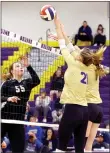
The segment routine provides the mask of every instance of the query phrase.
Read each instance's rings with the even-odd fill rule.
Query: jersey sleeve
[[[36,72],[35,72],[31,66],[28,66],[27,69],[31,76],[31,78],[27,79],[27,82],[30,88],[31,87],[32,88],[40,84],[40,80]]]
[[[62,50],[61,48],[62,57],[63,55],[64,59],[69,67],[70,64],[71,65],[73,65],[75,63],[75,59],[71,54],[67,48],[63,48]]]
[[[68,49],[72,56],[75,58],[80,54],[81,50],[78,46],[74,45],[76,46],[73,46],[72,43],[69,43],[67,46]]]
[[[1,87],[1,102],[6,102],[9,97],[8,94],[8,83],[6,82],[4,82]]]

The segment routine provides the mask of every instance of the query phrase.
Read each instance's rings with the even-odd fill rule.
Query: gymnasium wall
[[[44,21],[40,18],[39,13],[41,7],[46,4],[50,4],[54,6],[55,7],[65,26],[68,35],[72,36],[71,35],[76,33],[78,29],[81,25],[84,20],[87,20],[89,25],[92,27],[93,33],[94,34],[96,30],[97,26],[97,25],[101,23],[105,28],[105,34],[107,35],[107,39],[109,39],[109,20],[107,12],[108,11],[107,2],[2,2],[2,28],[6,29],[30,38],[37,40],[38,38],[42,36],[45,41],[45,33],[48,28],[54,30],[54,26],[53,22],[48,22]]]

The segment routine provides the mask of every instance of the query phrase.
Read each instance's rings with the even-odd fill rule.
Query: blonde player
[[[99,78],[103,77],[104,76],[109,73],[109,70],[106,66],[105,68],[101,65],[100,64],[103,59],[103,54],[106,48],[107,47],[102,47],[99,51],[94,54],[94,65],[92,65],[89,67],[88,76],[88,84],[86,97],[88,102],[89,119],[88,126],[86,134],[86,140],[87,140],[85,148],[86,151],[90,151],[92,150],[92,146],[94,139],[95,139],[98,128],[102,120],[103,114],[102,107],[100,105],[102,102],[102,100],[100,96],[99,89]]]
[[[91,151],[92,149],[92,145],[96,135],[97,131],[102,119],[103,113],[102,114],[102,109],[100,105],[102,102],[99,91],[99,78],[104,76],[109,73],[109,69],[108,67],[104,67],[101,65],[100,64],[103,59],[103,54],[106,49],[106,47],[101,47],[97,52],[93,54],[93,64],[90,65],[88,71],[88,83],[87,87],[86,98],[88,102],[89,116],[88,129],[87,127],[86,139],[87,141],[85,149],[87,151]],[[75,47],[77,53],[81,53],[81,51],[79,47],[75,46],[74,47],[73,46],[70,42],[66,34],[62,25],[61,24],[61,29],[65,40],[68,48],[71,52]]]
[[[92,55],[89,49],[84,48],[80,54],[78,55],[75,48],[71,51],[73,51],[73,55],[72,56],[66,46],[65,41],[63,37],[63,34],[61,30],[60,21],[56,15],[54,21],[56,28],[56,30],[62,55],[64,58],[68,66],[68,68],[65,73],[64,80],[65,80],[65,84],[63,90],[60,101],[63,104],[65,104],[65,110],[62,118],[60,123],[59,130],[59,142],[58,149],[61,151],[65,151],[67,147],[68,143],[69,140],[72,134],[73,133],[74,133],[75,143],[75,151],[83,153],[84,151],[84,147],[85,137],[88,120],[88,110],[86,97],[86,93],[88,78],[87,73],[88,67],[91,63],[92,65]]]

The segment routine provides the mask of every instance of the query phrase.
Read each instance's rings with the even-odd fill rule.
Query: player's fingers
[[[12,101],[17,103],[17,98],[15,97],[13,97]]]
[[[11,102],[14,102],[14,99],[12,97]]]
[[[21,61],[29,59],[26,57],[28,56],[21,56],[20,59]]]
[[[21,99],[16,96],[13,97],[16,98],[18,100],[19,100]]]

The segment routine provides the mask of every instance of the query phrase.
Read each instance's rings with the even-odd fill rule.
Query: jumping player
[[[74,55],[75,56],[72,56],[66,46],[65,41],[63,37],[62,30],[61,31],[60,21],[56,15],[54,21],[58,38],[59,44],[61,51],[62,55],[64,58],[68,66],[68,68],[65,73],[64,80],[65,80],[65,84],[63,90],[60,101],[62,104],[66,104],[65,106],[65,110],[59,126],[59,142],[58,149],[62,151],[66,151],[67,145],[72,133],[74,133],[75,147],[75,151],[83,153],[84,151],[84,147],[85,137],[88,120],[88,110],[86,97],[86,93],[88,77],[87,74],[88,66],[92,64],[92,55],[89,49],[85,48],[82,51],[78,56],[77,52],[76,54],[75,47],[72,51]]]
[[[89,118],[88,126],[86,134],[86,143],[85,150],[87,151],[91,151],[92,149],[92,145],[96,136],[98,128],[102,120],[103,115],[103,111],[101,106],[102,100],[100,96],[99,89],[99,79],[103,77],[110,72],[109,71],[109,70],[106,66],[105,68],[100,64],[103,59],[103,54],[106,49],[106,47],[102,47],[99,51],[94,54],[94,62],[93,60],[94,65],[92,65],[89,67],[88,76],[88,84],[86,97],[88,102],[88,106]]]
[[[22,57],[21,64],[20,62],[16,62],[11,65],[9,71],[10,75],[10,79],[6,80],[3,84],[1,88],[1,103],[2,101],[1,117],[2,119],[13,120],[19,120],[24,121],[24,119],[26,108],[26,104],[28,100],[30,95],[31,89],[40,84],[40,81],[38,76],[29,63],[27,57]],[[24,125],[16,124],[11,123],[13,124],[2,123],[1,126],[1,140],[8,132],[8,135],[13,153],[23,153],[24,151],[25,142],[25,138]],[[22,79],[22,77],[24,73],[24,67],[26,67],[31,76],[31,78],[26,79]],[[4,102],[4,106],[3,104]]]
[[[86,97],[88,104],[89,119],[87,131],[85,140],[87,141],[85,149],[87,151],[91,151],[92,149],[92,145],[96,135],[97,131],[102,119],[103,113],[102,114],[102,109],[100,105],[102,102],[99,91],[99,78],[103,77],[104,76],[109,73],[109,68],[107,67],[102,66],[100,63],[102,62],[103,58],[103,54],[106,49],[106,47],[102,47],[95,53],[93,53],[93,64],[90,65],[87,74],[88,72],[88,83],[87,88]],[[81,53],[82,50],[77,46],[73,46],[70,42],[66,34],[62,25],[61,23],[61,29],[69,51],[72,51],[75,47],[78,54]]]

